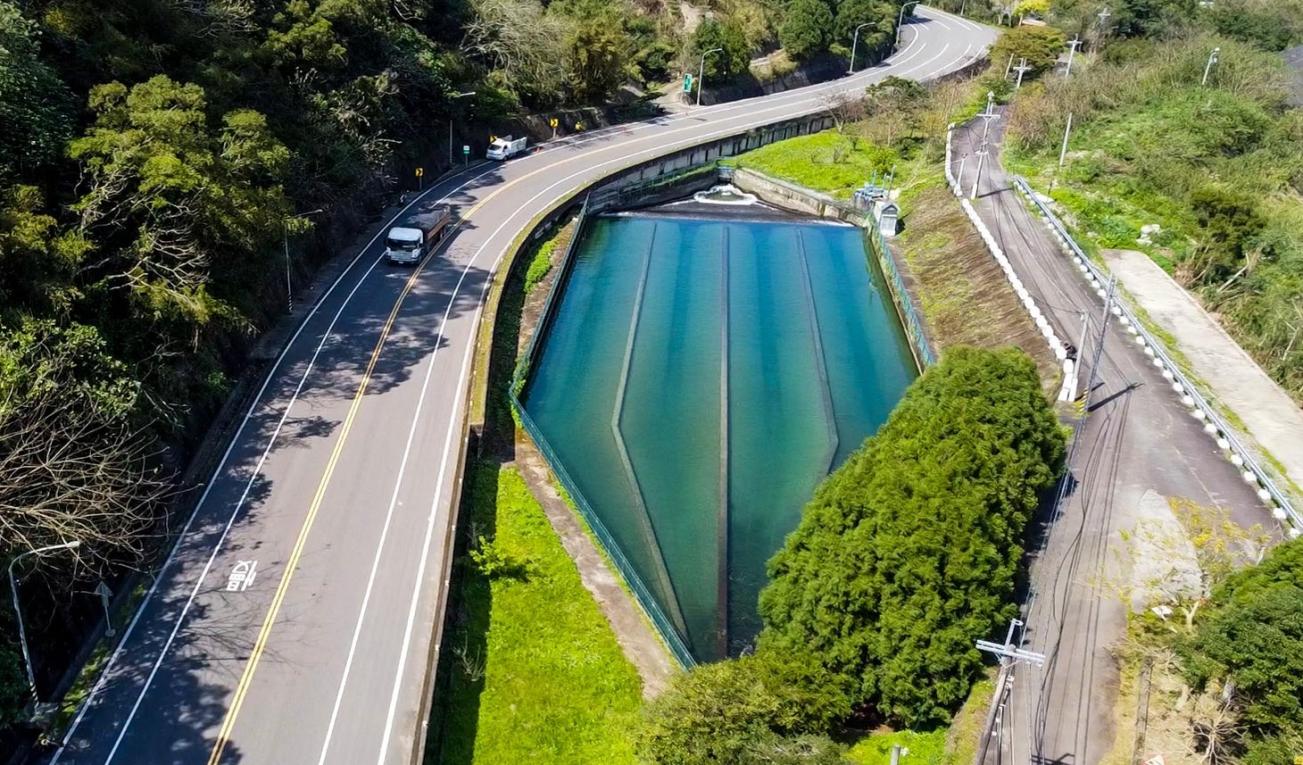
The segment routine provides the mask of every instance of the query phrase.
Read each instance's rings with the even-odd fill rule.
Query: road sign
[[[470,146],[468,145],[463,145],[462,149],[462,153],[465,155],[469,155],[470,151]]]
[[[549,120],[549,124],[553,129],[557,128],[559,124],[559,120],[554,117]]]
[[[423,168],[418,166],[415,170],[415,176],[419,178],[423,176]]]
[[[116,632],[111,622],[111,617],[109,608],[112,591],[103,580],[100,580],[94,592],[100,597],[105,616],[106,629],[105,633],[107,637],[114,637]]]
[[[693,81],[693,75],[690,73],[685,73],[683,82],[682,91],[688,93],[692,91]]]

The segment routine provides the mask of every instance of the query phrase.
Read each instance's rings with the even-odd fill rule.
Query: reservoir
[[[758,633],[757,597],[766,580],[765,563],[781,546],[819,482],[881,425],[917,372],[885,284],[867,255],[862,231],[854,227],[739,207],[714,215],[707,205],[687,205],[689,211],[607,215],[589,218],[555,302],[522,404],[549,451],[619,549],[617,555],[654,600],[660,614],[697,660],[711,660],[743,651]]]

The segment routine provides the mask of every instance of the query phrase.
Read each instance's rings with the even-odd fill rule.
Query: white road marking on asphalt
[[[409,612],[385,724],[384,735],[377,759],[377,763],[383,763],[389,746],[406,661],[410,646],[411,635],[429,556],[429,545],[444,483],[452,436],[455,431],[450,421],[446,434],[438,481],[431,505],[421,562],[414,580],[413,594],[409,604]],[[615,159],[589,166],[558,181],[543,189],[517,208],[517,212],[503,221],[479,249],[464,268],[461,276],[449,299],[449,307],[445,312],[436,347],[442,342],[443,328],[446,324],[448,314],[466,275],[482,253],[520,213],[554,188],[588,172],[619,162],[626,162],[632,157],[654,152],[667,153],[661,146],[633,154],[626,154]],[[453,411],[458,411],[470,363],[470,352],[475,344],[468,342],[463,359]],[[482,288],[472,326],[478,326],[483,306],[484,294],[503,257],[500,253]],[[736,131],[738,127],[730,127],[706,135],[693,137],[689,143],[697,143],[709,138]],[[938,54],[919,66],[926,66],[944,54],[950,48],[947,42]],[[957,60],[961,60],[971,48],[971,43]],[[325,750],[319,762],[324,762]]]
[[[60,749],[51,761],[51,765],[56,765],[63,751],[63,746],[67,745],[78,728],[89,708],[101,691],[106,680],[117,662],[126,643],[144,611],[147,604],[157,591],[158,583],[162,578],[162,574],[169,568],[175,556],[176,552],[188,534],[194,519],[203,505],[212,487],[237,443],[246,423],[252,418],[254,412],[262,402],[262,398],[287,354],[292,348],[300,335],[320,308],[333,294],[340,284],[354,269],[357,264],[384,232],[391,225],[412,206],[431,193],[439,187],[435,186],[423,194],[419,194],[384,226],[376,234],[359,252],[314,305],[312,310],[304,318],[279,355],[276,362],[270,369],[242,422],[240,426],[228,445],[218,466],[200,498],[177,539],[164,563],[146,596],[145,600],[137,611],[114,651],[106,668],[97,681],[87,699],[83,704],[63,740]],[[214,545],[213,551],[181,612],[176,618],[176,622],[156,661],[155,661],[144,686],[141,690],[106,760],[106,764],[112,760],[124,737],[150,686],[178,631],[183,623],[197,593],[206,578],[209,570],[229,532],[234,520],[247,496],[249,489],[248,484],[240,500],[229,518],[219,538]],[[632,130],[628,130],[627,126],[613,126],[609,128],[584,134],[580,140],[555,142],[545,145],[541,151],[531,156],[536,156],[557,149],[584,144],[596,140],[607,132],[626,129],[632,140],[632,135],[644,129],[649,130],[661,128],[668,123],[707,116],[714,116],[736,110],[750,108],[751,104],[746,101],[723,104],[701,110],[691,112],[664,120],[637,124]],[[274,432],[269,438],[267,446],[262,455],[253,476],[250,480],[250,485],[260,472],[268,454],[287,418],[290,410],[296,402],[303,388],[304,384],[325,344],[333,334],[334,327],[343,312],[350,305],[351,300],[381,259],[378,258],[362,275],[350,290],[333,317],[322,338],[309,361],[292,397]],[[780,97],[770,101],[775,105],[770,108],[754,112],[757,114],[770,112],[785,108],[797,107],[808,102],[811,96],[824,91],[834,89],[847,89],[860,78],[847,78],[836,80],[824,86],[818,86],[791,93],[791,103],[783,103],[790,99]],[[913,58],[918,51],[912,51],[921,36],[917,33],[912,36],[908,45],[900,53],[910,52],[910,55],[902,57],[895,61],[890,61],[890,67],[894,69]],[[497,166],[492,166],[467,179],[438,201],[444,201],[470,184],[481,177],[495,170]],[[401,669],[405,663],[407,650],[410,639],[410,633],[415,611],[416,599],[414,598],[409,616],[409,620],[404,642],[403,652],[400,658],[400,668],[399,677],[401,677]],[[385,740],[382,746],[382,757],[388,746],[389,732],[392,727],[392,721],[398,690],[396,686],[391,702],[391,706],[386,726]],[[689,143],[694,143],[724,134],[736,131],[737,127],[729,128],[692,139]],[[499,226],[498,231],[480,248],[467,266],[463,271],[462,278],[477,260],[480,254],[490,241],[497,236],[503,226]],[[456,401],[460,404],[461,394],[460,388],[464,388],[464,380],[468,365],[464,357],[462,368],[461,380],[459,384],[459,389]],[[448,451],[450,447],[451,435],[453,431],[450,424],[444,450],[442,464],[446,466]],[[476,321],[478,322],[483,306],[483,297],[488,285],[487,280],[481,291],[481,297],[476,309]],[[867,70],[862,80],[868,81],[878,78],[873,75],[883,75],[896,72],[886,72]],[[947,42],[940,52],[920,66],[925,66],[943,55],[950,46]],[[431,533],[427,533],[427,539],[421,565],[422,573],[428,559],[428,539]],[[947,13],[933,19],[949,30],[950,26],[943,20],[951,17]],[[651,138],[662,138],[666,135],[682,132],[695,126],[683,129],[667,131],[661,134],[648,137]],[[437,505],[438,496],[442,489],[443,473],[446,468],[442,467],[439,486],[436,490],[434,501]],[[981,29],[976,25],[962,19],[953,19],[964,25]],[[621,160],[613,160],[585,169],[587,170],[608,165]],[[437,510],[436,506],[431,512],[430,523],[432,524]],[[365,611],[365,597],[363,608],[359,615],[359,629],[361,622],[361,618]],[[582,174],[584,170],[568,176],[567,180]],[[639,154],[646,154],[657,150],[656,149],[639,152]],[[965,56],[971,48],[971,42],[965,49]],[[433,370],[433,355],[430,364],[430,369]],[[469,355],[470,344],[467,346],[467,359]],[[417,578],[418,587],[423,575]],[[383,538],[377,552],[383,547]],[[404,461],[407,457],[407,449],[404,453]],[[351,664],[352,653],[351,649],[349,660]],[[905,71],[913,71],[917,66]],[[341,695],[343,690],[343,685],[341,681]],[[445,323],[448,315],[445,311]],[[325,749],[323,748],[323,759],[325,755]],[[456,292],[455,290],[452,297],[455,298]],[[497,260],[501,261],[501,254]],[[427,379],[430,374],[427,370]],[[460,279],[457,286],[461,285]],[[420,404],[418,401],[418,413]],[[555,187],[558,183],[549,188]],[[410,449],[410,442],[407,448]],[[451,297],[449,306],[451,306]],[[564,162],[568,160],[560,160]],[[334,715],[332,712],[332,720]]]
[[[209,495],[245,427],[261,403],[262,397],[289,351],[319,309],[390,225],[426,195],[434,192],[439,187],[435,186],[423,194],[419,195],[392,218],[361,250],[317,301],[286,344],[268,374],[236,431],[167,558],[97,681],[78,713],[51,761],[51,765],[56,765],[92,703],[102,689],[146,607],[156,592],[164,573],[171,565],[195,518]],[[169,648],[249,491],[300,393],[322,349],[333,332],[333,328],[354,295],[382,257],[375,260],[354,285],[333,317],[308,363],[292,397],[273,432],[268,438],[267,445],[238,503],[232,511],[211,555],[181,612],[177,615],[174,627],[152,668],[105,763],[111,761],[158,669]],[[491,168],[480,172],[445,196],[445,200],[470,182],[490,172]]]
[[[257,573],[257,560],[242,560],[237,562],[228,578],[226,592],[242,592],[246,590],[254,583]]]

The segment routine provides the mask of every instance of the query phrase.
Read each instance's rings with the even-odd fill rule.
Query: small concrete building
[[[884,236],[892,237],[899,231],[899,210],[898,205],[885,199],[880,199],[875,206],[874,214],[881,232]]]

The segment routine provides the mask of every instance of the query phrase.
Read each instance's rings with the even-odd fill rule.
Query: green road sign
[[[468,145],[463,145],[462,150],[464,155],[469,155],[470,151],[470,146]]]
[[[687,72],[684,76],[682,91],[686,93],[692,91],[693,81],[693,75]]]

